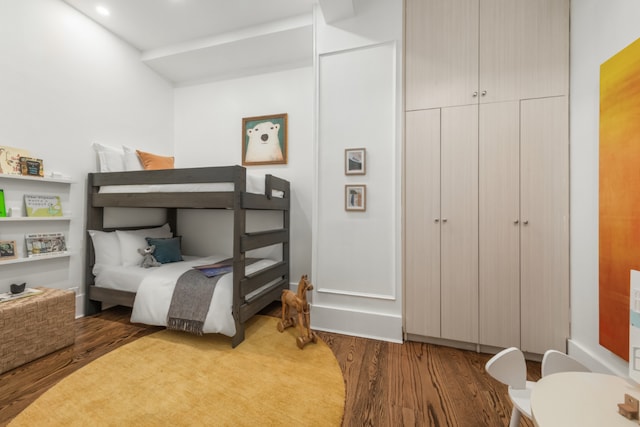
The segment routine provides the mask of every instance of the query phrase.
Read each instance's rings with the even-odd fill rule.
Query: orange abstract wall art
[[[628,361],[629,337],[629,300],[630,270],[640,270],[640,38],[601,65],[600,72],[599,221],[599,344]]]

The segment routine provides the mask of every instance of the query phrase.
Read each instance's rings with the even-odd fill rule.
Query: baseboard
[[[329,332],[399,343],[403,343],[402,330],[402,320],[401,316],[381,313],[374,313],[311,304],[311,323],[312,329]]]
[[[84,295],[82,295],[76,294],[75,303],[75,319],[79,318],[84,317],[84,306],[85,300]]]
[[[621,362],[616,364],[609,361],[605,360],[599,355],[590,350],[575,340],[569,339],[568,342],[568,354],[575,358],[588,367],[591,371],[612,374],[622,377],[628,378],[628,367],[627,363],[621,360]]]
[[[473,351],[477,352],[479,348],[478,344],[434,337],[425,336],[412,334],[407,334],[406,339],[410,341],[432,344],[440,346],[444,346],[469,351]]]

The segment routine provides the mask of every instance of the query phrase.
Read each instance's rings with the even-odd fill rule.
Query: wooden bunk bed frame
[[[265,195],[246,192],[246,168],[237,165],[233,166],[103,173],[89,173],[87,189],[87,215],[86,230],[112,231],[116,228],[104,228],[104,207],[167,208],[167,220],[173,232],[177,234],[178,209],[233,209],[233,291],[232,312],[236,329],[232,342],[233,348],[244,340],[244,323],[250,318],[273,301],[280,299],[282,290],[289,288],[290,190],[290,182],[272,175],[265,175]],[[96,287],[92,270],[95,260],[93,245],[87,237],[86,252],[86,315],[101,311],[103,303],[113,305],[133,306],[135,293]],[[99,193],[100,186],[175,184],[185,183],[233,183],[233,191],[197,192]],[[282,261],[255,273],[245,276],[245,255],[247,251],[269,246],[282,243]],[[281,211],[283,217],[282,228],[248,233],[246,229],[246,210],[270,210]],[[256,295],[246,296],[275,279],[276,282]],[[282,197],[272,197],[272,191],[282,191]],[[134,227],[118,227],[118,229],[131,229]]]

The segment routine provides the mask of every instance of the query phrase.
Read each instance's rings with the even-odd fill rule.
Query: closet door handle
[[[447,221],[446,217],[445,219],[444,217],[442,220],[443,223],[446,223]]]
[[[524,226],[525,225],[528,225],[529,221],[527,220],[523,221]]]
[[[439,223],[440,219],[439,218],[435,218],[434,221],[435,223]]]
[[[519,223],[519,219],[518,221],[517,219],[512,222],[516,225]]]
[[[483,90],[481,93],[482,96],[486,96],[487,92],[486,90]]]
[[[478,92],[476,91],[475,90],[472,94],[473,97],[477,97],[478,96]]]

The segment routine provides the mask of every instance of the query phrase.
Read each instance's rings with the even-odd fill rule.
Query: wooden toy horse
[[[309,305],[307,301],[306,292],[313,289],[313,286],[309,280],[307,275],[303,275],[298,283],[297,294],[287,289],[283,290],[281,298],[282,304],[282,320],[278,322],[278,330],[282,332],[287,328],[296,325],[296,320],[290,313],[291,308],[295,309],[297,313],[297,324],[300,334],[296,341],[299,348],[301,349],[310,342],[317,343],[317,336],[310,328],[310,312]]]

